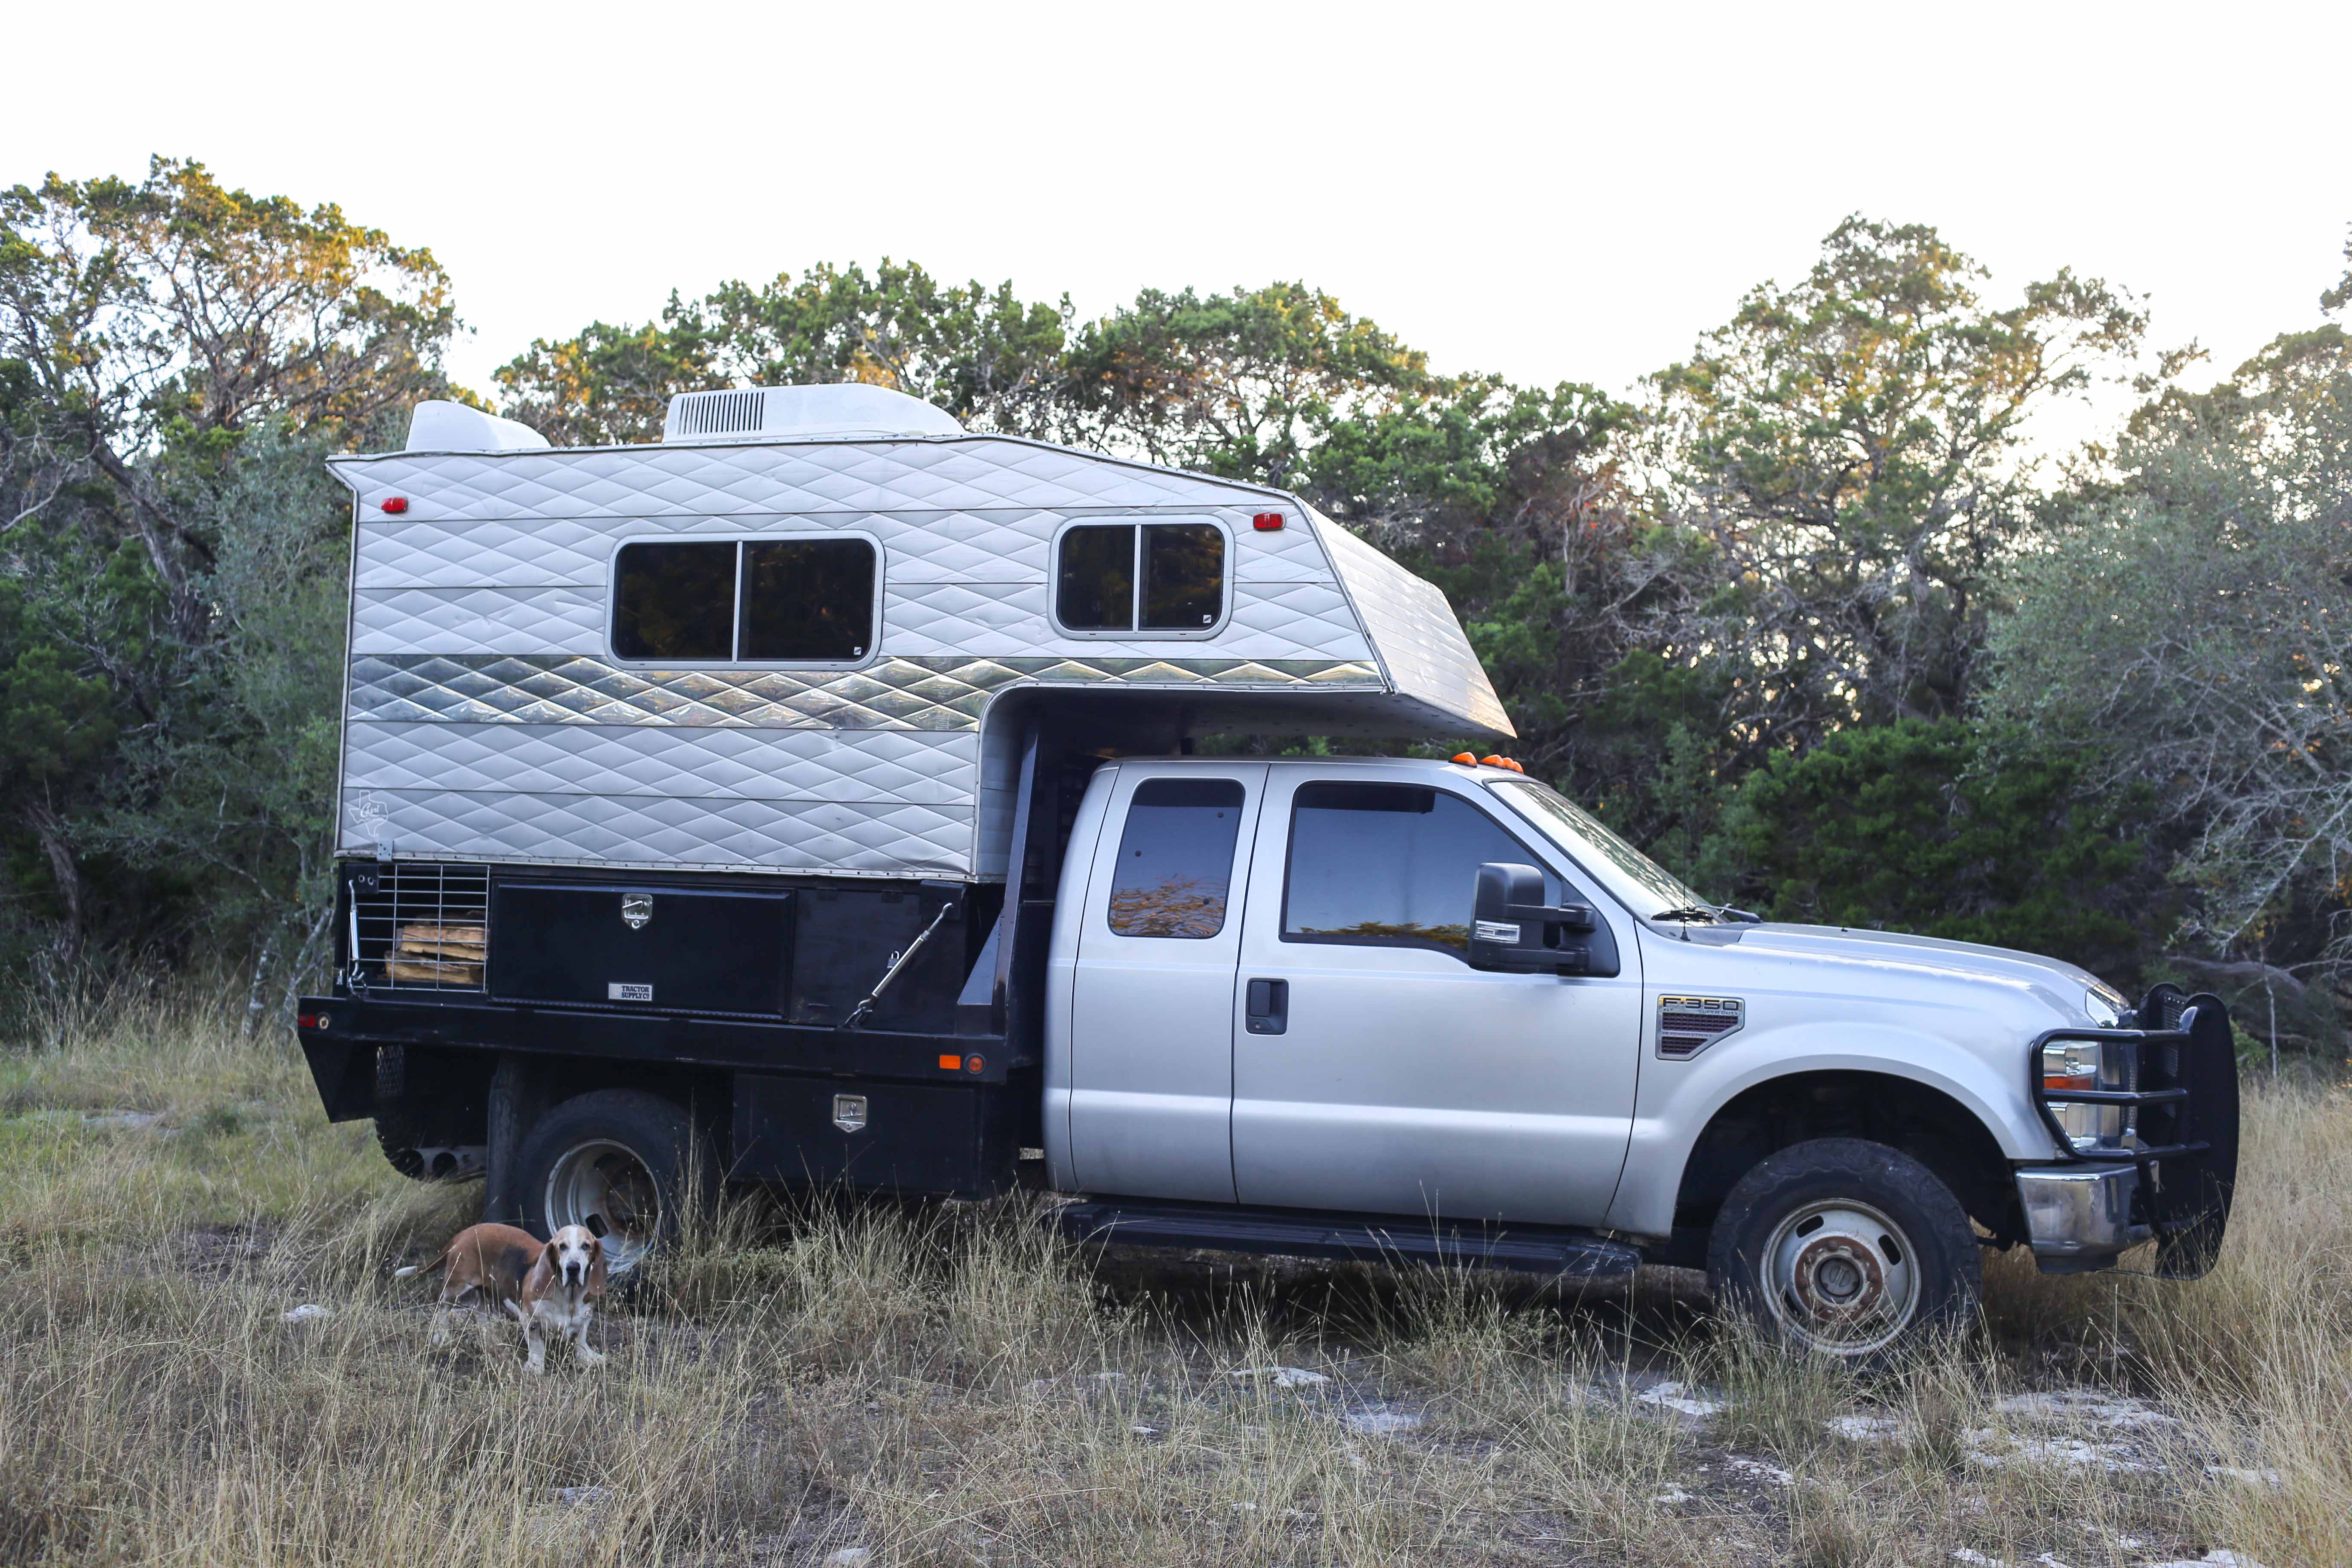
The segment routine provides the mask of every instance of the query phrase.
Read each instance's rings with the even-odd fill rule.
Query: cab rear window
[[[1155,779],[1139,784],[1129,806],[1109,898],[1108,924],[1116,934],[1131,937],[1204,940],[1218,935],[1224,924],[1244,791],[1240,782],[1219,779]]]

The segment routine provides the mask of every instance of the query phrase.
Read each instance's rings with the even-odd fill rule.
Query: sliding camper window
[[[877,554],[874,542],[859,536],[814,538],[631,542],[621,547],[615,558],[612,639],[615,655],[629,660],[770,663],[846,663],[863,660],[876,643]]]
[[[1215,629],[1224,612],[1226,545],[1223,531],[1210,523],[1174,522],[1142,524],[1082,524],[1065,530],[1059,541],[1056,579],[1056,616],[1063,629],[1085,633],[1204,633]]]

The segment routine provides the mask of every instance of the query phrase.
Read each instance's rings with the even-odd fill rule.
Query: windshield
[[[1510,780],[1488,785],[1639,916],[1649,919],[1671,910],[1707,906],[1698,894],[1599,821],[1548,786],[1533,781]]]

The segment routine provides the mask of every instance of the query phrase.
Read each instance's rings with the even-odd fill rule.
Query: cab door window
[[[1541,863],[1490,817],[1459,796],[1433,788],[1396,784],[1326,781],[1303,784],[1294,795],[1282,932],[1284,942],[1427,948],[1467,958],[1476,868],[1488,862]],[[1547,871],[1548,897],[1558,897],[1559,884]]]

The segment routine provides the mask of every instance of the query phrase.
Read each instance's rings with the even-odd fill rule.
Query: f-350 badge
[[[653,899],[649,893],[631,892],[621,895],[621,917],[625,924],[633,931],[644,929],[651,921],[653,913]]]

